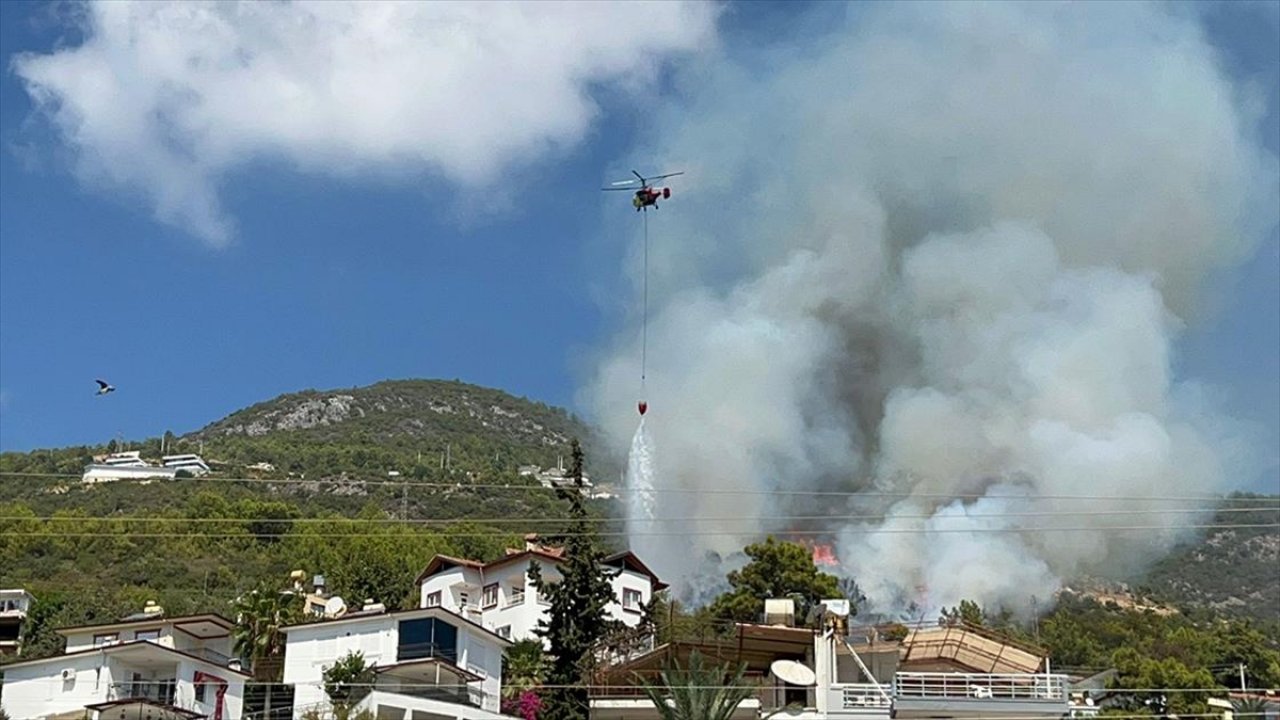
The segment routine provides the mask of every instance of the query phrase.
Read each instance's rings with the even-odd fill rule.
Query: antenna
[[[798,661],[782,659],[774,661],[770,666],[771,673],[788,684],[807,687],[816,686],[816,673],[811,669]]]

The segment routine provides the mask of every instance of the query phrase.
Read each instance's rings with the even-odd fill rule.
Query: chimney
[[[303,581],[305,578],[305,571],[299,569],[291,572],[289,577],[292,582],[293,590],[298,591],[302,590]]]
[[[153,615],[162,614],[164,609],[153,600],[147,600],[143,609],[143,614]]]
[[[539,548],[538,539],[538,535],[535,533],[529,533],[524,536],[525,544],[525,551],[537,550]]]
[[[325,595],[326,585],[326,581],[325,576],[318,574],[313,577],[313,593],[322,597]]]

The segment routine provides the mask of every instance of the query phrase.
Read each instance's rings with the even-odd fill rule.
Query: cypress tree
[[[537,562],[531,562],[529,573],[536,591],[550,605],[547,618],[541,621],[534,633],[549,643],[550,664],[546,677],[547,689],[539,720],[587,720],[590,699],[584,680],[589,671],[594,651],[601,640],[616,630],[618,623],[607,616],[606,607],[613,599],[611,580],[614,574],[601,564],[606,556],[591,535],[591,527],[583,500],[583,452],[576,438],[572,444],[571,489],[557,491],[558,496],[569,504],[569,525],[562,539],[565,552],[559,568],[562,578],[559,582],[544,580]]]

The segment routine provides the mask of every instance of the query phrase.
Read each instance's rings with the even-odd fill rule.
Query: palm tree
[[[652,701],[662,720],[728,720],[742,701],[752,696],[754,689],[744,684],[745,665],[740,666],[728,681],[726,668],[706,663],[699,652],[693,651],[689,658],[687,668],[682,668],[678,661],[673,661],[661,671],[661,685],[653,685],[641,679],[641,685],[648,698]]]
[[[234,605],[237,621],[233,634],[234,650],[239,657],[249,662],[256,680],[278,681],[282,666],[279,660],[283,658],[285,638],[282,628],[301,619],[301,610],[297,595],[282,593],[266,585],[237,598]]]
[[[503,690],[513,697],[524,691],[533,689],[542,684],[546,670],[546,662],[543,644],[540,640],[531,638],[517,641],[504,653]]]
[[[1262,720],[1266,717],[1267,705],[1266,700],[1260,697],[1247,697],[1233,700],[1232,699],[1233,713],[1232,711],[1233,718],[1241,720]]]

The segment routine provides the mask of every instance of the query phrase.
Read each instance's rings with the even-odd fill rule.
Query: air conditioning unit
[[[60,676],[63,681],[73,681],[76,675],[76,671],[71,668],[61,669]]]

